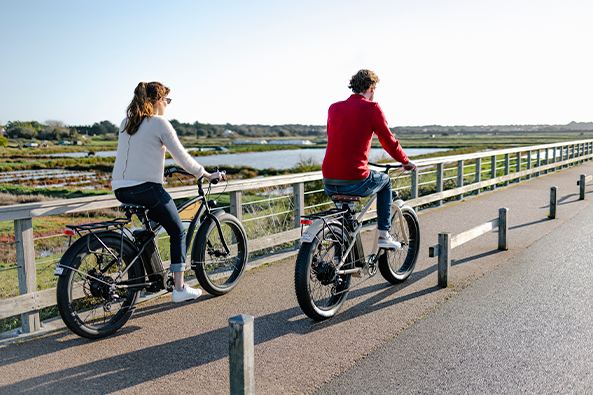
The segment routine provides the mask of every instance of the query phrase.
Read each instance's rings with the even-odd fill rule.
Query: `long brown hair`
[[[140,82],[137,86],[134,92],[134,97],[127,109],[127,117],[124,130],[126,130],[129,135],[135,134],[138,130],[141,123],[145,117],[151,117],[156,114],[154,108],[158,100],[164,98],[169,94],[170,90],[169,88],[158,82]]]

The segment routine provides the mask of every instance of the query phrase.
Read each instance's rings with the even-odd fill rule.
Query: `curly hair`
[[[156,114],[154,108],[158,100],[164,98],[169,94],[170,90],[169,88],[158,82],[149,82],[151,83],[140,82],[137,86],[134,92],[134,97],[127,109],[127,117],[124,129],[130,135],[135,134],[138,130],[142,121],[146,117],[151,117]]]
[[[378,76],[373,72],[369,70],[363,69],[357,72],[351,79],[348,88],[351,89],[355,93],[359,94],[365,92],[370,88],[374,88],[379,81]]]

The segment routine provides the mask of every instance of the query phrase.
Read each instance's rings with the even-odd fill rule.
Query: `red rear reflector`
[[[75,234],[76,233],[72,230],[68,229],[69,230],[65,230],[64,233],[65,235],[74,236]]]
[[[302,219],[301,220],[301,224],[308,225],[312,225],[313,221],[312,220]]]

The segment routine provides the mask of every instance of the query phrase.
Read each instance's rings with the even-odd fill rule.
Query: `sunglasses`
[[[172,100],[173,99],[167,98],[163,98],[162,100],[166,101],[167,104],[170,104]]]

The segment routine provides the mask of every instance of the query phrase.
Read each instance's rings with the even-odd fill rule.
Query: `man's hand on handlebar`
[[[412,171],[416,169],[416,165],[412,162],[411,161],[403,165],[404,170],[408,171]]]

